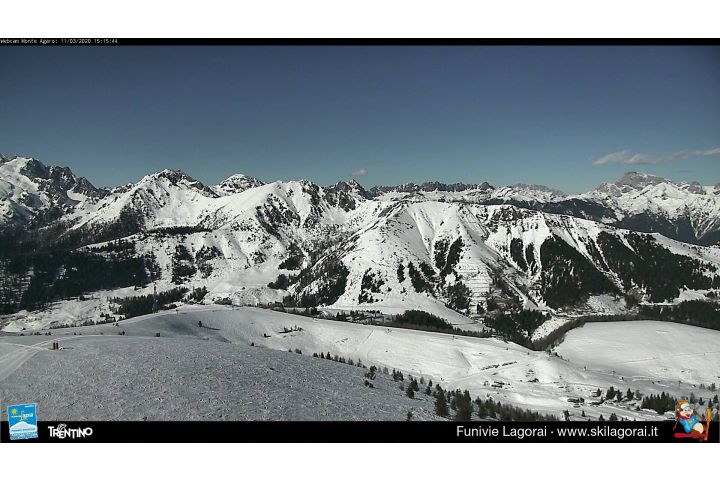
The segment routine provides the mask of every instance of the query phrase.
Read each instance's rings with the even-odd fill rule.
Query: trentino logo
[[[7,407],[10,440],[14,440],[38,438],[37,415],[37,404],[21,404],[17,405],[11,405]]]
[[[66,424],[58,424],[56,427],[52,426],[48,426],[50,438],[54,438],[63,439],[68,438],[73,439],[89,437],[93,434],[93,429],[89,427],[81,428],[68,428]]]

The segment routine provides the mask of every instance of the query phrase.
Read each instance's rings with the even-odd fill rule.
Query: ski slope
[[[720,333],[716,331],[682,324],[650,321],[589,323],[580,328],[569,331],[563,343],[556,348],[557,353],[571,362],[583,362],[593,370],[613,370],[622,375],[635,378],[671,379],[697,385],[702,384],[720,383]]]
[[[3,405],[19,403],[21,398],[31,398],[37,403],[41,420],[404,420],[410,411],[414,420],[437,420],[430,397],[420,393],[413,399],[407,398],[390,376],[379,374],[372,380],[374,388],[364,387],[366,369],[298,354],[218,341],[210,342],[207,337],[177,334],[173,337],[111,335],[108,328],[98,328],[107,334],[53,335],[52,340],[33,343],[33,337],[18,337],[26,346],[9,343],[7,337],[0,338],[0,368],[4,369],[4,378],[0,379],[0,401]],[[47,343],[58,339],[63,350],[51,351]],[[35,355],[24,355],[31,348]]]
[[[59,419],[308,419],[401,420],[411,408],[415,419],[433,419],[431,398],[419,394],[411,401],[387,376],[379,378],[375,390],[363,386],[365,369],[311,357],[313,353],[327,353],[429,379],[447,389],[468,389],[472,395],[560,416],[567,409],[575,420],[615,414],[626,419],[658,419],[656,412],[634,410],[636,405],[610,402],[592,406],[594,391],[612,386],[650,394],[665,391],[677,396],[712,396],[698,384],[708,385],[717,379],[720,332],[682,325],[656,322],[598,323],[570,332],[555,356],[491,338],[478,338],[357,324],[312,318],[247,307],[190,306],[122,321],[116,326],[110,324],[52,330],[52,336],[0,335],[0,402],[39,402],[46,414]],[[48,350],[51,341],[58,340],[63,348],[59,353]],[[658,338],[639,348],[652,335],[669,337],[667,342]],[[652,352],[667,352],[662,358],[651,359]],[[575,407],[571,400],[582,398],[585,404]],[[299,348],[303,355],[287,352]]]

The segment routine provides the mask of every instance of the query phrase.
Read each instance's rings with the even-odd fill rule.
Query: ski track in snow
[[[45,350],[44,346],[51,344],[54,339],[31,345],[21,345],[12,343],[6,343],[4,344],[12,345],[18,348],[4,355],[0,356],[0,380],[1,382],[23,365],[28,360],[41,351]]]
[[[5,342],[0,339],[1,345],[10,345],[18,348],[15,350],[0,356],[0,382],[12,374],[25,363],[40,352],[51,351],[47,346],[52,344],[55,341],[62,342],[71,341],[80,337],[67,337],[65,338],[54,338],[29,345],[18,344],[18,343]],[[102,335],[86,335],[85,338],[90,337]]]

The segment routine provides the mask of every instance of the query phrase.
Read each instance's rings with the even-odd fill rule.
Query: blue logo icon
[[[38,438],[37,415],[36,417],[37,404],[22,404],[9,406],[7,410],[8,415],[10,440]]]

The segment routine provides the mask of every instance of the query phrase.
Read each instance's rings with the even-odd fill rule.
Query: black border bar
[[[39,439],[9,440],[8,422],[3,420],[0,424],[0,442],[24,443],[49,442],[68,443],[242,443],[495,443],[705,443],[693,438],[675,438],[675,421],[575,422],[494,422],[490,421],[462,423],[456,422],[374,422],[352,421],[335,422],[311,421],[288,422],[258,421],[221,421],[203,422],[181,421],[99,421],[39,422]],[[707,442],[718,443],[718,422],[712,422]],[[66,434],[50,436],[51,431],[57,431],[60,427]],[[574,436],[566,433],[574,428]]]
[[[64,38],[0,38],[0,46],[160,46],[713,46],[720,45],[720,39],[716,38],[556,38],[488,38],[483,39],[463,38],[284,38],[102,38],[86,37]]]

